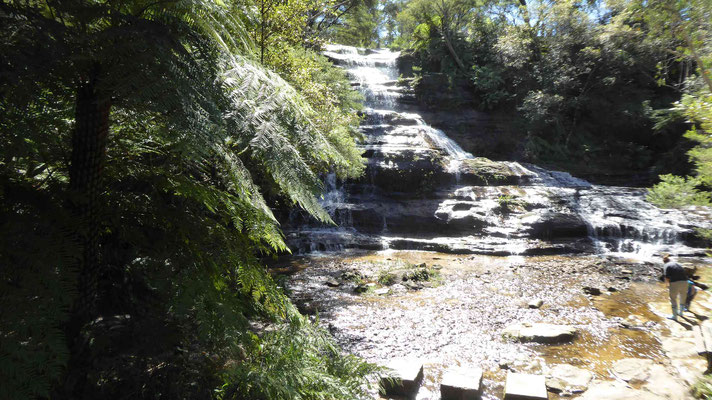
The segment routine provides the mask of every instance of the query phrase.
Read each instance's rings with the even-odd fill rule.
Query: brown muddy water
[[[501,399],[507,368],[519,372],[546,373],[549,368],[560,363],[572,364],[592,371],[597,378],[608,379],[611,375],[609,369],[615,361],[628,357],[645,358],[660,361],[665,357],[658,337],[664,328],[660,316],[652,312],[648,304],[667,300],[665,286],[657,280],[660,265],[620,261],[592,256],[503,257],[442,254],[419,251],[348,252],[337,256],[314,256],[284,261],[275,266],[288,276],[286,287],[303,313],[317,315],[321,324],[327,326],[344,350],[376,363],[384,364],[393,358],[417,358],[425,363],[425,380],[417,396],[418,400],[439,399],[439,383],[443,372],[450,366],[480,366],[484,372],[484,399]],[[560,345],[523,344],[502,338],[502,332],[510,323],[541,322],[572,325],[578,329],[578,335],[572,343]],[[425,263],[439,271],[439,275],[420,288],[401,285],[383,286],[377,283],[383,271],[406,263]],[[526,304],[533,299],[543,300],[541,309],[529,309]],[[363,294],[354,292],[358,284],[375,283]],[[600,288],[601,295],[586,295],[584,287]]]

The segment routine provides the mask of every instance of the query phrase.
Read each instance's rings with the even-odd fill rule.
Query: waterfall
[[[295,252],[333,251],[347,248],[378,249],[416,249],[463,253],[496,254],[550,254],[581,252],[643,258],[651,257],[662,251],[680,255],[701,253],[696,241],[695,226],[709,226],[709,218],[697,218],[689,213],[659,209],[646,202],[644,190],[619,187],[597,186],[564,172],[552,171],[533,165],[515,162],[497,162],[473,156],[444,132],[428,124],[412,105],[407,105],[404,98],[411,89],[400,81],[396,62],[400,53],[383,49],[366,49],[337,45],[327,45],[324,54],[335,64],[343,68],[365,100],[361,132],[365,139],[359,144],[367,161],[365,177],[355,181],[339,182],[333,173],[325,177],[326,192],[320,202],[338,225],[333,227],[292,218],[286,229],[288,243]]]

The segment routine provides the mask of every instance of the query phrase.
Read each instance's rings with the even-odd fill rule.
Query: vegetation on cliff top
[[[422,98],[437,97],[430,105],[448,110],[453,106],[483,110],[500,118],[505,133],[514,139],[508,141],[511,152],[522,159],[551,165],[574,172],[635,173],[651,176],[668,173],[684,175],[695,169],[694,163],[704,157],[699,147],[691,153],[692,163],[683,155],[703,138],[692,133],[682,136],[692,121],[702,121],[701,113],[710,108],[703,102],[708,93],[710,34],[710,3],[700,0],[658,1],[619,0],[598,1],[434,0],[389,1],[380,10],[383,43],[402,52],[405,71],[420,77]],[[466,148],[474,154],[488,154],[488,149]],[[678,110],[674,115],[664,111],[670,109]]]

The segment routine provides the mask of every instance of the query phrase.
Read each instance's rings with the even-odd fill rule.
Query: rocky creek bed
[[[276,265],[288,276],[287,287],[293,300],[304,314],[317,315],[345,350],[373,362],[384,364],[395,358],[417,358],[425,362],[425,379],[416,399],[439,399],[439,384],[445,369],[456,366],[481,367],[484,372],[484,399],[501,399],[507,371],[550,375],[550,400],[566,396],[604,399],[689,399],[689,386],[704,369],[706,361],[695,353],[689,326],[665,320],[663,316],[670,313],[665,285],[658,281],[660,265],[592,256],[504,257],[442,254],[422,251],[386,251],[382,252],[359,252],[295,258]],[[574,331],[573,337],[544,344],[518,340],[507,333],[514,327],[545,330],[564,325]],[[695,301],[689,324],[696,323],[712,310],[711,296],[703,291]],[[591,376],[584,392],[578,384],[558,383],[552,378],[579,374],[577,380],[585,379],[587,370]],[[684,260],[690,265],[697,264],[703,280],[711,276],[703,259]],[[634,380],[621,378],[622,371],[632,369],[642,373]]]

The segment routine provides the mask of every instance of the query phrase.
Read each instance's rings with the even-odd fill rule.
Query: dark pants
[[[691,301],[693,300],[697,293],[697,288],[692,283],[688,282],[688,286],[686,300],[684,306],[684,308],[689,310],[690,304],[691,306]]]

